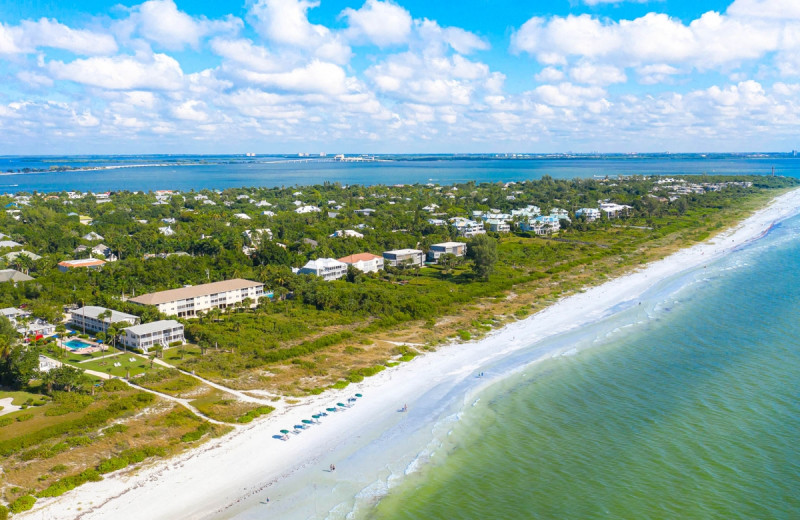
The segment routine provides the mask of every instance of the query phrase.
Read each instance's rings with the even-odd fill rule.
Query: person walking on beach
[[[331,464],[329,468],[330,468],[330,472],[336,471],[334,470],[336,469],[334,464]]]

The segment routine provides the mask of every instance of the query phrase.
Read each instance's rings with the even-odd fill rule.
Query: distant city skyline
[[[527,2],[476,0],[445,2],[358,0],[251,0],[240,2],[151,0],[141,3],[95,0],[76,3],[49,1],[0,3],[0,154],[246,153],[364,153],[725,152],[746,151],[789,152],[800,147],[800,4],[797,0],[665,1],[564,0]]]

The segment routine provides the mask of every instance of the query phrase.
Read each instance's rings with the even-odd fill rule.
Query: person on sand
[[[331,472],[335,471],[335,465],[333,464],[331,464],[329,468]]]

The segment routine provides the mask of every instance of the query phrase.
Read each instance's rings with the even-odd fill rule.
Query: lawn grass
[[[44,353],[52,358],[72,364],[77,364],[88,360],[95,359],[105,356],[117,354],[124,351],[108,346],[106,351],[83,354],[60,348],[53,343],[45,345]]]
[[[5,399],[11,397],[13,398],[12,404],[18,406],[29,405],[27,406],[44,404],[49,401],[44,395],[20,391],[0,391],[0,399]]]
[[[201,351],[199,347],[195,345],[187,344],[180,347],[175,347],[164,350],[162,360],[175,366],[180,367],[185,363],[193,359],[201,357]]]
[[[135,355],[128,353],[104,359],[81,363],[72,365],[85,370],[90,370],[118,377],[126,377],[129,372],[130,377],[134,377],[139,374],[145,373],[150,370],[150,361]],[[113,363],[121,363],[121,367],[115,367]],[[129,361],[130,357],[134,359],[134,362]]]

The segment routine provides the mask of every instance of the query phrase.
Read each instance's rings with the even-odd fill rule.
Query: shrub
[[[124,432],[128,429],[128,425],[118,424],[114,425],[104,429],[102,433],[107,436],[116,433],[120,433]]]
[[[21,414],[15,417],[16,421],[19,422],[23,422],[29,420],[33,418],[33,414],[29,413],[24,413],[26,414]]]
[[[49,469],[51,470],[48,470],[52,473],[63,473],[68,469],[66,465],[62,464],[59,464]]]
[[[262,406],[248,412],[242,416],[237,419],[237,422],[242,423],[248,423],[259,416],[268,414],[275,410],[270,406]]]
[[[471,333],[465,330],[459,330],[458,333],[459,338],[463,341],[467,341],[471,339]]]
[[[45,489],[36,494],[39,498],[47,497],[54,497],[59,496],[85,483],[90,481],[94,482],[102,480],[102,478],[96,469],[87,469],[81,473],[63,478],[53,483]]]
[[[182,442],[192,442],[200,439],[205,433],[209,432],[211,428],[209,424],[204,422],[197,429],[187,433],[182,436],[181,439]]]
[[[34,505],[36,501],[36,498],[30,495],[25,495],[20,497],[10,504],[9,507],[10,511],[14,514],[22,513],[22,512],[30,510]]]
[[[0,427],[3,427],[13,423],[14,421],[14,419],[7,417],[4,417],[0,418]]]
[[[114,378],[105,381],[102,387],[104,391],[109,392],[115,392],[122,391],[130,389],[128,385],[120,379]]]
[[[0,505],[0,520],[7,520],[8,518],[9,511],[7,507]]]
[[[173,341],[168,344],[169,347],[175,347],[183,345],[183,342],[181,341]]]
[[[126,458],[118,457],[112,457],[101,462],[97,467],[97,471],[101,474],[109,473],[126,467],[129,463]]]

